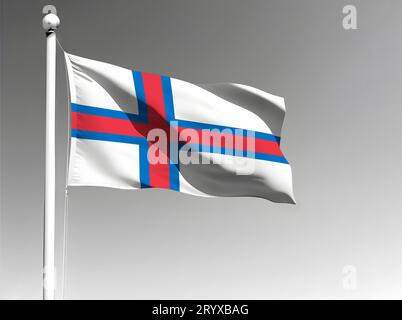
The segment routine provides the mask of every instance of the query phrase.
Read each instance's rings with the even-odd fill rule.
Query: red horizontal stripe
[[[72,129],[106,133],[142,137],[146,137],[148,133],[148,126],[145,124],[123,119],[110,118],[106,117],[72,112]]]
[[[275,155],[280,156],[284,156],[277,142],[273,141],[265,140],[257,138],[250,138],[246,136],[237,136],[227,133],[220,133],[212,131],[208,133],[206,137],[210,137],[207,141],[203,141],[202,134],[202,129],[186,129],[196,132],[198,139],[198,143],[201,144],[219,147],[223,147],[244,150],[252,151],[262,153]],[[187,128],[180,127],[178,129],[179,134]],[[189,142],[189,137],[188,140],[184,142]],[[252,143],[254,139],[254,146]]]
[[[141,123],[128,120],[104,117],[73,112],[72,115],[72,129],[123,135],[142,137],[146,138],[149,130],[155,128],[148,124]],[[240,136],[236,136],[225,133],[209,132],[210,138],[208,143],[202,141],[202,130],[198,129],[186,129],[191,130],[198,136],[198,142],[212,146],[225,147],[225,140],[231,142],[227,147],[238,149],[252,151],[253,146],[250,140],[251,138]],[[255,138],[254,139],[254,151],[256,152],[281,156],[283,155],[277,142]],[[180,127],[178,129],[179,134],[186,128]],[[241,139],[240,143],[238,145],[233,141]],[[161,129],[166,130],[166,125]]]

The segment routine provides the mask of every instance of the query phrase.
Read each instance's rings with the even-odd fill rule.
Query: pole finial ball
[[[43,27],[46,31],[56,30],[57,28],[60,24],[60,20],[57,15],[53,14],[54,13],[49,13],[43,17],[42,23]]]

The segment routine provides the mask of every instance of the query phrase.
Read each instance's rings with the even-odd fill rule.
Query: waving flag
[[[135,71],[65,53],[69,82],[71,105],[71,141],[68,185],[73,186],[98,186],[127,189],[154,188],[169,189],[199,196],[249,196],[260,197],[276,202],[294,203],[291,168],[280,148],[280,136],[285,113],[284,99],[245,85],[225,84],[197,85],[162,75]]]

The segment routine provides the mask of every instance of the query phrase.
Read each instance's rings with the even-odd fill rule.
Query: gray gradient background
[[[258,1],[231,0],[209,1],[55,1],[62,24],[57,36],[66,50],[78,55],[147,71],[167,74],[197,83],[227,81],[248,84],[285,97],[288,110],[283,131],[283,149],[293,168],[297,206],[275,204],[259,199],[247,198],[205,199],[166,191],[150,190],[135,192],[95,188],[73,188],[70,192],[70,205],[66,291],[65,298],[351,298],[402,298],[402,246],[401,161],[402,44],[400,40],[402,1],[351,1],[357,6],[358,30],[346,32],[342,27],[342,9],[349,1],[296,0]],[[43,1],[3,0],[1,18],[1,160],[0,298],[41,298],[41,289],[45,114],[45,38],[41,25]],[[62,239],[63,195],[67,108],[64,66],[59,52],[57,83],[57,267],[60,275]],[[357,268],[357,289],[349,292],[342,287],[342,267],[351,264]],[[60,276],[57,292],[60,297]]]

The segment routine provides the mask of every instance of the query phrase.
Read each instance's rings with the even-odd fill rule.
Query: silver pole
[[[43,274],[43,300],[53,300],[55,296],[55,105],[56,71],[56,35],[55,31],[59,25],[60,21],[56,14],[56,9],[52,6],[45,6],[42,13],[46,13],[43,19],[43,27],[46,32],[47,53],[46,60],[46,134],[45,193],[44,231]]]

